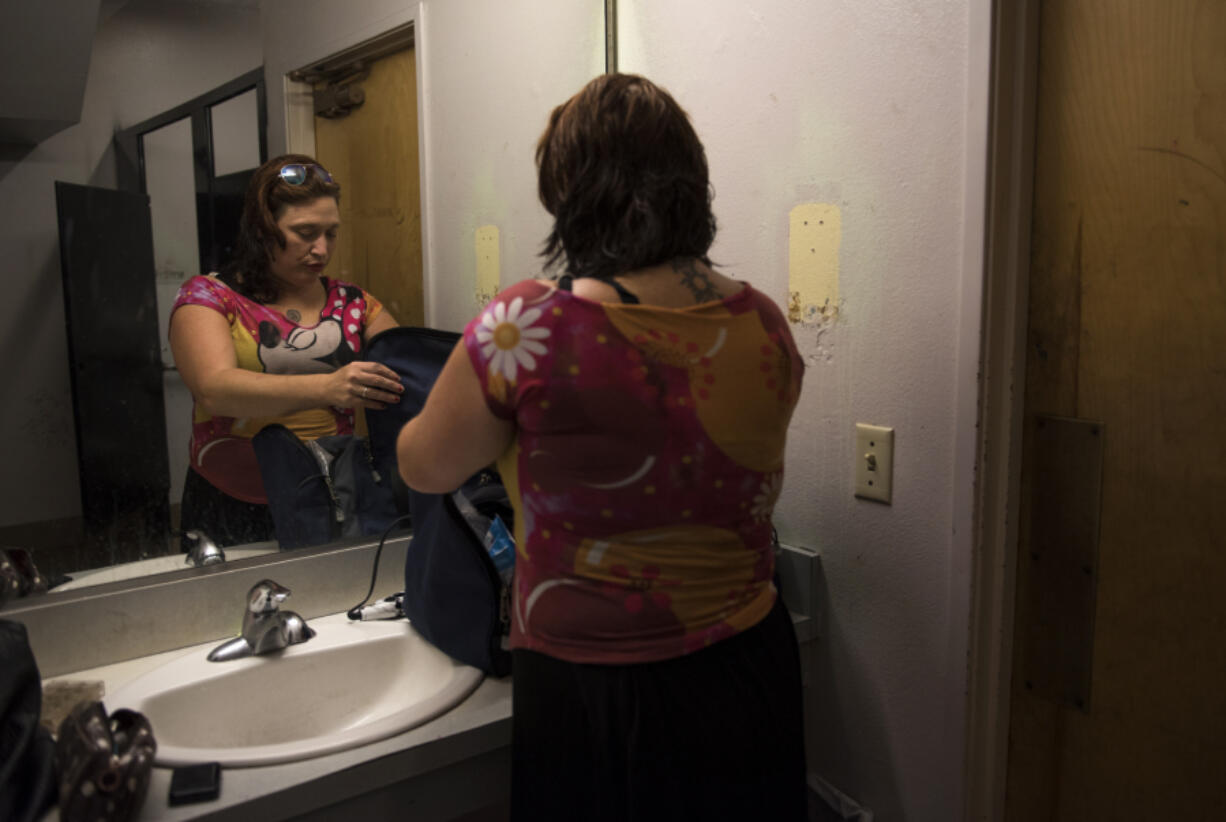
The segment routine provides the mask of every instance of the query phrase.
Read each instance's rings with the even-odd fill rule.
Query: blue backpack
[[[424,494],[408,488],[399,477],[395,441],[405,423],[420,412],[437,377],[461,335],[427,328],[398,327],[382,332],[370,339],[363,356],[397,371],[405,389],[399,402],[383,410],[366,410],[369,438],[341,435],[304,442],[281,424],[266,426],[253,439],[278,543],[285,549],[323,544],[340,539],[385,535],[411,526],[413,534],[407,553],[402,608],[418,632],[439,649],[462,662],[499,676],[510,672],[510,653],[502,646],[509,631],[509,592],[486,549],[484,538],[495,515],[509,528],[514,516],[500,477],[491,467],[477,473],[453,494]]]
[[[381,477],[390,478],[397,510],[410,514],[413,534],[406,554],[403,610],[417,631],[438,648],[458,660],[499,677],[511,672],[511,655],[504,645],[509,630],[510,592],[491,560],[483,539],[491,520],[497,515],[509,528],[513,523],[513,511],[499,474],[490,467],[477,473],[453,494],[424,494],[409,488],[400,480],[395,451],[396,438],[404,424],[421,411],[431,387],[461,335],[434,329],[402,327],[381,332],[370,340],[364,357],[397,371],[405,388],[400,401],[385,409],[366,411],[373,470]]]
[[[394,465],[392,474],[374,469],[370,443],[366,438],[348,435],[328,436],[305,442],[282,424],[272,424],[260,430],[251,440],[259,465],[277,540],[282,550],[325,544],[341,539],[381,535],[402,515],[396,496]]]

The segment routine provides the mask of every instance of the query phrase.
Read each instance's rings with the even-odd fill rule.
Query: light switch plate
[[[892,486],[894,429],[886,427],[856,423],[855,462],[855,497],[880,501],[889,504],[892,498]]]

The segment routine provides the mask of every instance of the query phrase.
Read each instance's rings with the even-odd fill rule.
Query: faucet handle
[[[252,614],[267,614],[276,611],[280,604],[292,593],[289,589],[269,579],[264,579],[254,585],[248,592],[247,609]]]
[[[218,545],[203,532],[197,529],[190,529],[183,532],[183,536],[193,545],[186,556],[185,563],[199,567],[225,562],[225,553]]]
[[[295,644],[305,642],[316,635],[315,630],[311,628],[301,616],[292,610],[284,613],[284,625],[288,644]]]
[[[260,630],[245,639],[252,653],[259,655],[284,649],[291,645],[305,642],[315,636],[316,632],[306,624],[300,615],[292,611],[281,611],[269,616],[264,617]]]

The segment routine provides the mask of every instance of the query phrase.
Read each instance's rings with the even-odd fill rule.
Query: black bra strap
[[[640,302],[636,295],[629,291],[615,280],[611,279],[605,281],[614,288],[623,304],[639,304]]]
[[[631,292],[615,280],[611,279],[602,280],[607,283],[615,290],[623,304],[640,304],[640,300]],[[563,274],[557,280],[557,287],[562,290],[567,291],[573,291],[573,276],[569,274]]]

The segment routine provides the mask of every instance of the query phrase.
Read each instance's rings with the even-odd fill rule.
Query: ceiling
[[[11,3],[6,11],[5,28],[10,40],[0,54],[0,144],[27,146],[36,144],[55,133],[76,123],[80,118],[94,34],[98,24],[99,0],[40,0],[40,2]]]
[[[183,5],[223,5],[237,7],[258,7],[258,0],[40,0],[7,4],[5,15],[6,42],[0,53],[0,146],[32,146],[79,121],[82,107],[94,36],[98,28],[126,6],[172,2]]]

